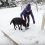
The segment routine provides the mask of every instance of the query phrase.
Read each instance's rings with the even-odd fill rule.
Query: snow
[[[35,6],[36,5],[32,5],[32,11],[34,15],[36,23],[34,25],[31,17],[30,18],[30,25],[28,30],[23,29],[22,31],[17,29],[18,30],[14,30],[13,25],[14,24],[10,25],[10,20],[11,22],[12,18],[16,17],[20,17],[21,9],[21,7],[8,8],[4,9],[0,9],[0,43],[4,43],[2,42],[7,43],[8,41],[5,37],[1,31],[3,31],[11,37],[14,41],[18,42],[19,45],[31,45],[29,44],[33,45],[37,45],[36,44],[40,45],[44,44],[45,45],[45,30],[41,30],[42,18],[45,13],[45,5],[38,5],[38,13]],[[43,9],[43,7],[44,7],[44,8]]]
[[[9,39],[7,39],[1,31],[6,29],[7,28],[11,27],[10,26],[10,22],[12,19],[13,18],[18,16],[19,17],[20,17],[19,13],[20,15],[20,11],[18,14],[17,11],[18,9],[18,11],[21,10],[17,7],[16,8],[9,8],[5,9],[0,9],[0,44],[3,45],[9,45],[10,44]],[[16,12],[13,11],[15,10]],[[17,9],[17,10],[15,9],[18,8]],[[12,27],[13,27],[13,26],[12,25]]]

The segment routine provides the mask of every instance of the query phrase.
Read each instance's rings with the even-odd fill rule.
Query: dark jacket
[[[31,5],[29,4],[28,4],[25,9],[21,12],[21,15],[25,15],[26,16],[30,14],[31,9]]]

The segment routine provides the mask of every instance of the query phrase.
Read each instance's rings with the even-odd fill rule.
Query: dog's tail
[[[10,23],[10,26],[11,24],[13,21],[13,19]]]

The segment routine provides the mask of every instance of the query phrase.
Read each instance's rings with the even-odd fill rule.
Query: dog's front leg
[[[19,31],[20,29],[20,25],[18,25]]]
[[[22,27],[22,25],[20,25],[20,29],[23,30]]]
[[[14,26],[15,31],[16,29],[14,24]]]

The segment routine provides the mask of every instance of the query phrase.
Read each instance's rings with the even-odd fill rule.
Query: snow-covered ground
[[[18,29],[16,30],[14,30],[13,25],[10,25],[10,20],[11,22],[12,18],[16,17],[20,17],[21,9],[21,7],[9,8],[4,9],[0,9],[0,44],[3,43],[4,42],[4,45],[7,44],[9,45],[8,41],[9,41],[3,34],[1,31],[3,30],[4,31],[9,33],[11,35],[9,36],[13,36],[11,37],[16,40],[20,45],[31,45],[29,44],[36,45],[38,42],[38,45],[45,45],[45,29],[43,32],[41,29],[42,18],[45,12],[45,5],[38,5],[38,11],[37,13],[36,6],[34,5],[32,5],[32,10],[35,18],[35,22],[36,22],[34,25],[31,17],[30,15],[30,26],[28,30],[19,31]],[[18,39],[18,40],[17,41],[17,39]],[[3,45],[3,44],[2,44],[2,45]]]

